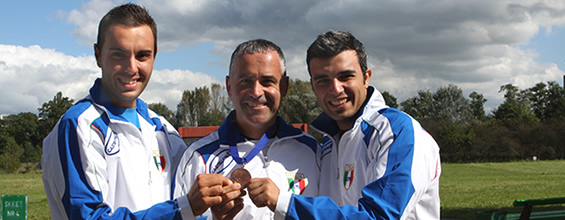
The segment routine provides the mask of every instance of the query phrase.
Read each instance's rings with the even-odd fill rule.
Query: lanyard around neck
[[[243,158],[239,157],[237,146],[231,146],[229,147],[232,158],[235,160],[237,164],[241,164],[245,165],[246,164],[250,161],[265,147],[269,140],[266,133],[260,138],[260,139],[255,146],[249,153],[248,155]]]

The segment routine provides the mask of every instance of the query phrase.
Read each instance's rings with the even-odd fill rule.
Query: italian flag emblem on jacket
[[[350,188],[354,179],[354,173],[355,163],[351,164],[346,164],[345,167],[344,177],[343,178],[344,187],[347,191]]]

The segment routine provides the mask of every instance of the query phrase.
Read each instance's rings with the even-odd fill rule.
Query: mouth
[[[263,103],[248,103],[249,106],[253,108],[265,106],[267,104]]]
[[[338,106],[343,104],[347,102],[349,100],[346,98],[342,98],[342,99],[331,101],[329,103],[334,106]]]
[[[124,84],[125,87],[131,89],[135,88],[135,87],[139,81],[139,79],[124,79],[118,78],[118,81],[123,84]]]

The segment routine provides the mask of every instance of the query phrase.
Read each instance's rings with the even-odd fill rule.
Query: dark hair
[[[238,45],[234,51],[231,56],[229,68],[229,74],[231,77],[232,67],[234,62],[241,56],[245,54],[253,54],[261,52],[262,53],[266,53],[273,50],[277,52],[279,57],[281,67],[282,77],[286,76],[286,63],[284,55],[280,47],[270,41],[263,39],[257,39],[253,40],[249,40]]]
[[[145,8],[141,6],[132,3],[128,3],[120,6],[115,7],[108,12],[101,20],[98,27],[97,44],[98,49],[102,49],[105,39],[105,34],[108,29],[113,25],[118,24],[124,25],[130,27],[138,27],[144,25],[148,25],[152,31],[154,39],[154,54],[156,53],[157,47],[157,30],[156,23]]]
[[[362,73],[366,73],[367,67],[367,57],[365,49],[362,43],[357,39],[350,33],[341,31],[330,30],[330,31],[320,34],[317,38],[310,46],[307,51],[307,56],[306,60],[308,68],[308,71],[311,76],[310,67],[310,61],[314,58],[329,58],[333,57],[346,50],[354,50],[356,51]]]

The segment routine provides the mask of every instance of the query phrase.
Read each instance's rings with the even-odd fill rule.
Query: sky
[[[309,80],[305,62],[306,50],[318,34],[331,30],[351,31],[364,45],[368,55],[368,65],[374,72],[369,82],[381,91],[386,91],[396,97],[398,103],[415,96],[419,90],[435,91],[439,88],[454,84],[462,89],[466,98],[473,91],[483,94],[487,101],[485,107],[488,113],[502,103],[504,94],[499,92],[501,86],[510,83],[522,89],[529,88],[540,82],[556,81],[562,86],[565,67],[565,1],[557,0],[382,0],[378,1],[364,0],[190,0],[139,0],[134,2],[147,8],[158,25],[158,51],[151,80],[141,98],[148,103],[163,103],[175,111],[183,91],[218,83],[224,86],[231,53],[239,43],[252,39],[263,38],[274,42],[283,49],[287,62],[287,70],[291,79]],[[64,0],[42,1],[21,0],[0,2],[0,114],[5,115],[27,112],[37,113],[42,104],[51,100],[58,92],[77,101],[86,96],[95,79],[101,76],[101,70],[96,66],[93,49],[99,20],[108,10],[126,1],[93,0],[89,1]]]

